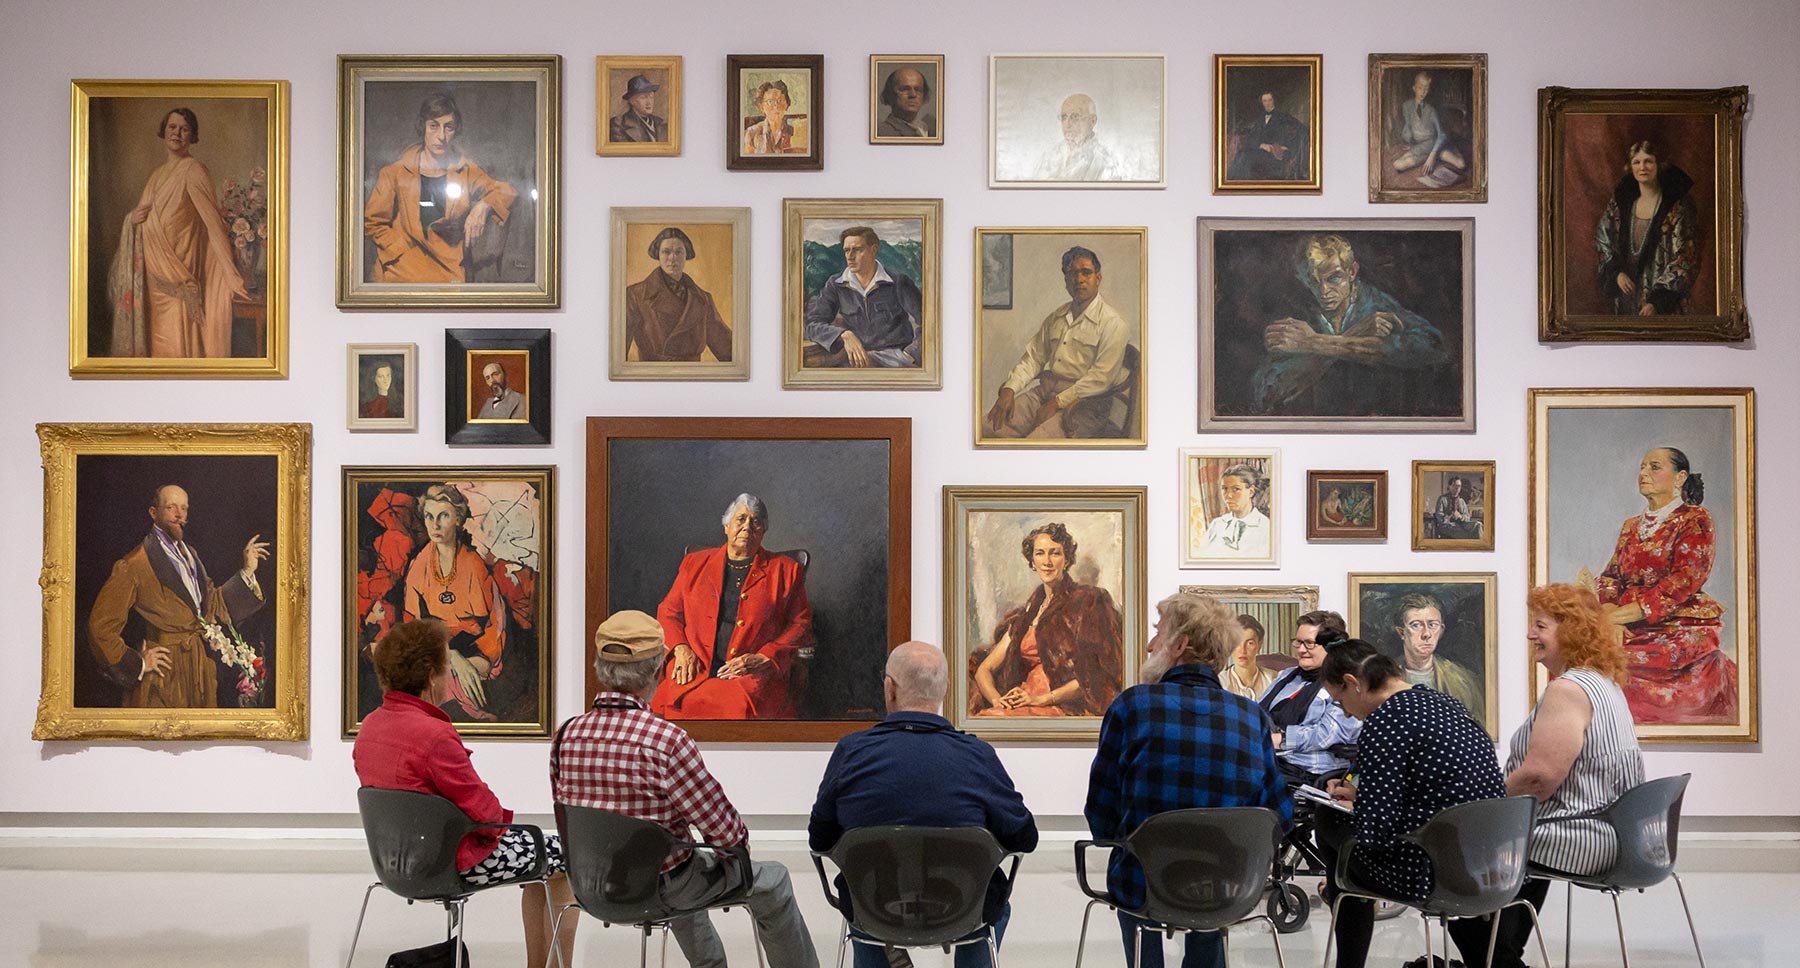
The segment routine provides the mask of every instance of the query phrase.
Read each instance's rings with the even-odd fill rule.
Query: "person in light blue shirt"
[[[1348,715],[1321,687],[1319,676],[1326,654],[1326,645],[1347,639],[1345,622],[1337,612],[1318,610],[1300,616],[1292,643],[1298,665],[1278,675],[1258,702],[1273,724],[1272,740],[1282,772],[1291,780],[1316,784],[1319,777],[1334,770],[1349,768],[1353,763],[1342,755],[1342,747],[1356,744],[1362,727],[1360,721]]]

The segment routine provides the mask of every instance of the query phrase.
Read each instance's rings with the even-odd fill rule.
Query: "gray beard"
[[[1140,668],[1140,682],[1144,684],[1155,684],[1174,666],[1175,653],[1165,650],[1164,652],[1153,654],[1147,657]]]

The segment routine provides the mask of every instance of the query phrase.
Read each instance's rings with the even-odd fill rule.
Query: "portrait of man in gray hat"
[[[645,74],[639,73],[629,78],[621,96],[626,105],[625,110],[610,119],[608,141],[613,142],[634,142],[647,143],[666,142],[669,138],[669,126],[666,119],[654,113],[656,93],[661,87]]]

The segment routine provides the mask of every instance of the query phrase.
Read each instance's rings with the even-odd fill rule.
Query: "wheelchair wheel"
[[[1278,932],[1285,934],[1297,933],[1305,926],[1310,914],[1309,898],[1304,889],[1291,882],[1282,882],[1266,901],[1266,913],[1274,923]]]

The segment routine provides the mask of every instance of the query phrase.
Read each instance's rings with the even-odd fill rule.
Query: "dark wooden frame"
[[[453,445],[547,445],[551,443],[551,421],[552,399],[550,352],[551,333],[550,329],[446,329],[445,334],[445,443]],[[466,367],[467,353],[482,351],[524,351],[528,353],[527,422],[523,424],[494,424],[472,422],[468,415],[469,378]]]
[[[912,418],[636,417],[589,417],[587,421],[586,554],[584,637],[584,709],[597,692],[591,634],[611,611],[607,598],[609,445],[616,440],[886,440],[889,446],[888,539],[888,648],[911,639]],[[832,742],[872,724],[865,720],[810,720],[806,721],[677,721],[695,740],[734,742]]]
[[[1362,542],[1379,543],[1388,539],[1388,511],[1389,491],[1388,472],[1384,470],[1309,470],[1307,472],[1306,495],[1306,540],[1313,543]],[[1346,483],[1373,483],[1375,492],[1375,524],[1370,528],[1331,527],[1321,524],[1319,517],[1319,487],[1335,482]]]
[[[1748,108],[1747,86],[1713,89],[1576,89],[1549,86],[1538,90],[1539,138],[1539,342],[1743,342],[1749,338],[1749,319],[1744,299],[1743,121]],[[1566,309],[1568,254],[1565,249],[1563,182],[1566,117],[1572,113],[1712,115],[1714,127],[1714,212],[1701,236],[1713,247],[1708,254],[1716,270],[1717,312],[1649,317],[1607,314],[1570,314]]]
[[[358,568],[356,530],[364,511],[357,499],[356,488],[363,483],[525,480],[538,486],[541,517],[539,582],[537,586],[538,684],[540,691],[540,716],[537,722],[456,723],[459,734],[466,739],[542,739],[550,736],[557,719],[555,715],[556,603],[556,467],[544,465],[429,465],[361,466],[345,465],[341,470],[341,512],[342,598],[340,602],[341,658],[341,737],[352,740],[359,732],[357,685],[360,640],[357,589]]]
[[[824,111],[824,55],[755,55],[731,54],[726,57],[725,85],[726,167],[731,171],[823,171]],[[808,151],[806,155],[744,157],[739,149],[744,129],[738,74],[744,69],[803,69],[811,73]]]

